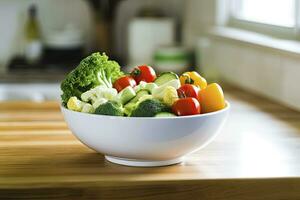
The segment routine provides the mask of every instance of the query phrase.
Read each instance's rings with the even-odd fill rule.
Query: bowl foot
[[[110,162],[118,164],[127,166],[144,167],[153,167],[162,166],[173,165],[179,163],[183,161],[183,157],[175,158],[176,159],[158,161],[144,160],[131,159],[123,158],[118,157],[110,156],[105,155],[106,160],[110,161]]]

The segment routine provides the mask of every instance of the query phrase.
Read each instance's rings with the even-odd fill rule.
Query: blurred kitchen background
[[[125,71],[138,64],[149,64],[159,71],[174,71],[179,73],[188,69],[195,69],[211,81],[220,81],[266,97],[295,109],[300,110],[300,10],[300,0],[163,0],[24,0],[0,0],[0,100],[28,100],[39,101],[59,99],[60,92],[59,83],[67,72],[74,68],[82,58],[94,51],[106,52],[111,58],[117,60]]]

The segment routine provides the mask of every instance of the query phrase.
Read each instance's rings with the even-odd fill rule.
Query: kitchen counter
[[[188,156],[184,163],[167,167],[145,168],[126,167],[110,163],[101,155],[86,147],[75,138],[68,129],[59,110],[58,102],[44,102],[40,103],[24,102],[0,102],[0,199],[111,199],[115,198],[128,199],[210,199],[214,200],[229,199],[245,200],[250,199],[300,199],[300,113],[239,90],[229,88],[226,91],[227,99],[233,104],[228,121],[218,137],[207,147]]]
[[[33,69],[35,70],[24,70],[14,71],[10,72],[0,73],[0,83],[42,83],[40,82],[49,83],[58,83],[62,81],[67,73],[67,71],[65,70],[52,69],[44,70],[39,70]]]

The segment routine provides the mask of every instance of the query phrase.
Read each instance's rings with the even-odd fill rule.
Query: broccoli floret
[[[136,108],[131,112],[130,117],[152,117],[161,112],[170,112],[170,108],[158,100],[154,99],[146,99],[138,104]]]
[[[123,116],[123,108],[121,104],[114,101],[107,101],[107,102],[98,106],[95,111],[95,114],[103,115],[118,116]]]
[[[90,55],[82,60],[78,66],[68,74],[61,84],[61,89],[63,93],[61,96],[63,105],[65,105],[70,97],[75,96],[79,99],[83,92],[90,90],[90,89],[100,85],[103,85],[107,87],[112,87],[112,83],[121,76],[124,74],[121,71],[118,63],[114,61],[108,60],[108,56],[106,56],[104,52],[102,55],[98,52]]]
[[[153,99],[153,97],[154,96],[150,95],[144,94],[146,95],[141,96],[138,100],[137,102],[131,102],[127,103],[124,107],[124,114],[128,116],[130,116],[133,110],[136,109],[136,108],[139,104],[140,103],[143,101],[145,101],[147,99]]]

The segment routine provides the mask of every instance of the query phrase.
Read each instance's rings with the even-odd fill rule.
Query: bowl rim
[[[174,120],[192,118],[199,118],[208,116],[215,115],[225,112],[229,110],[231,106],[229,102],[227,101],[225,101],[226,105],[226,107],[220,110],[212,112],[202,114],[192,115],[183,116],[171,117],[130,117],[118,116],[100,115],[88,113],[84,113],[71,110],[70,110],[66,108],[61,104],[60,103],[60,107],[62,111],[71,113],[77,115],[89,116],[99,118],[103,118],[128,120],[139,120],[143,119],[152,120],[165,120],[170,119]]]

